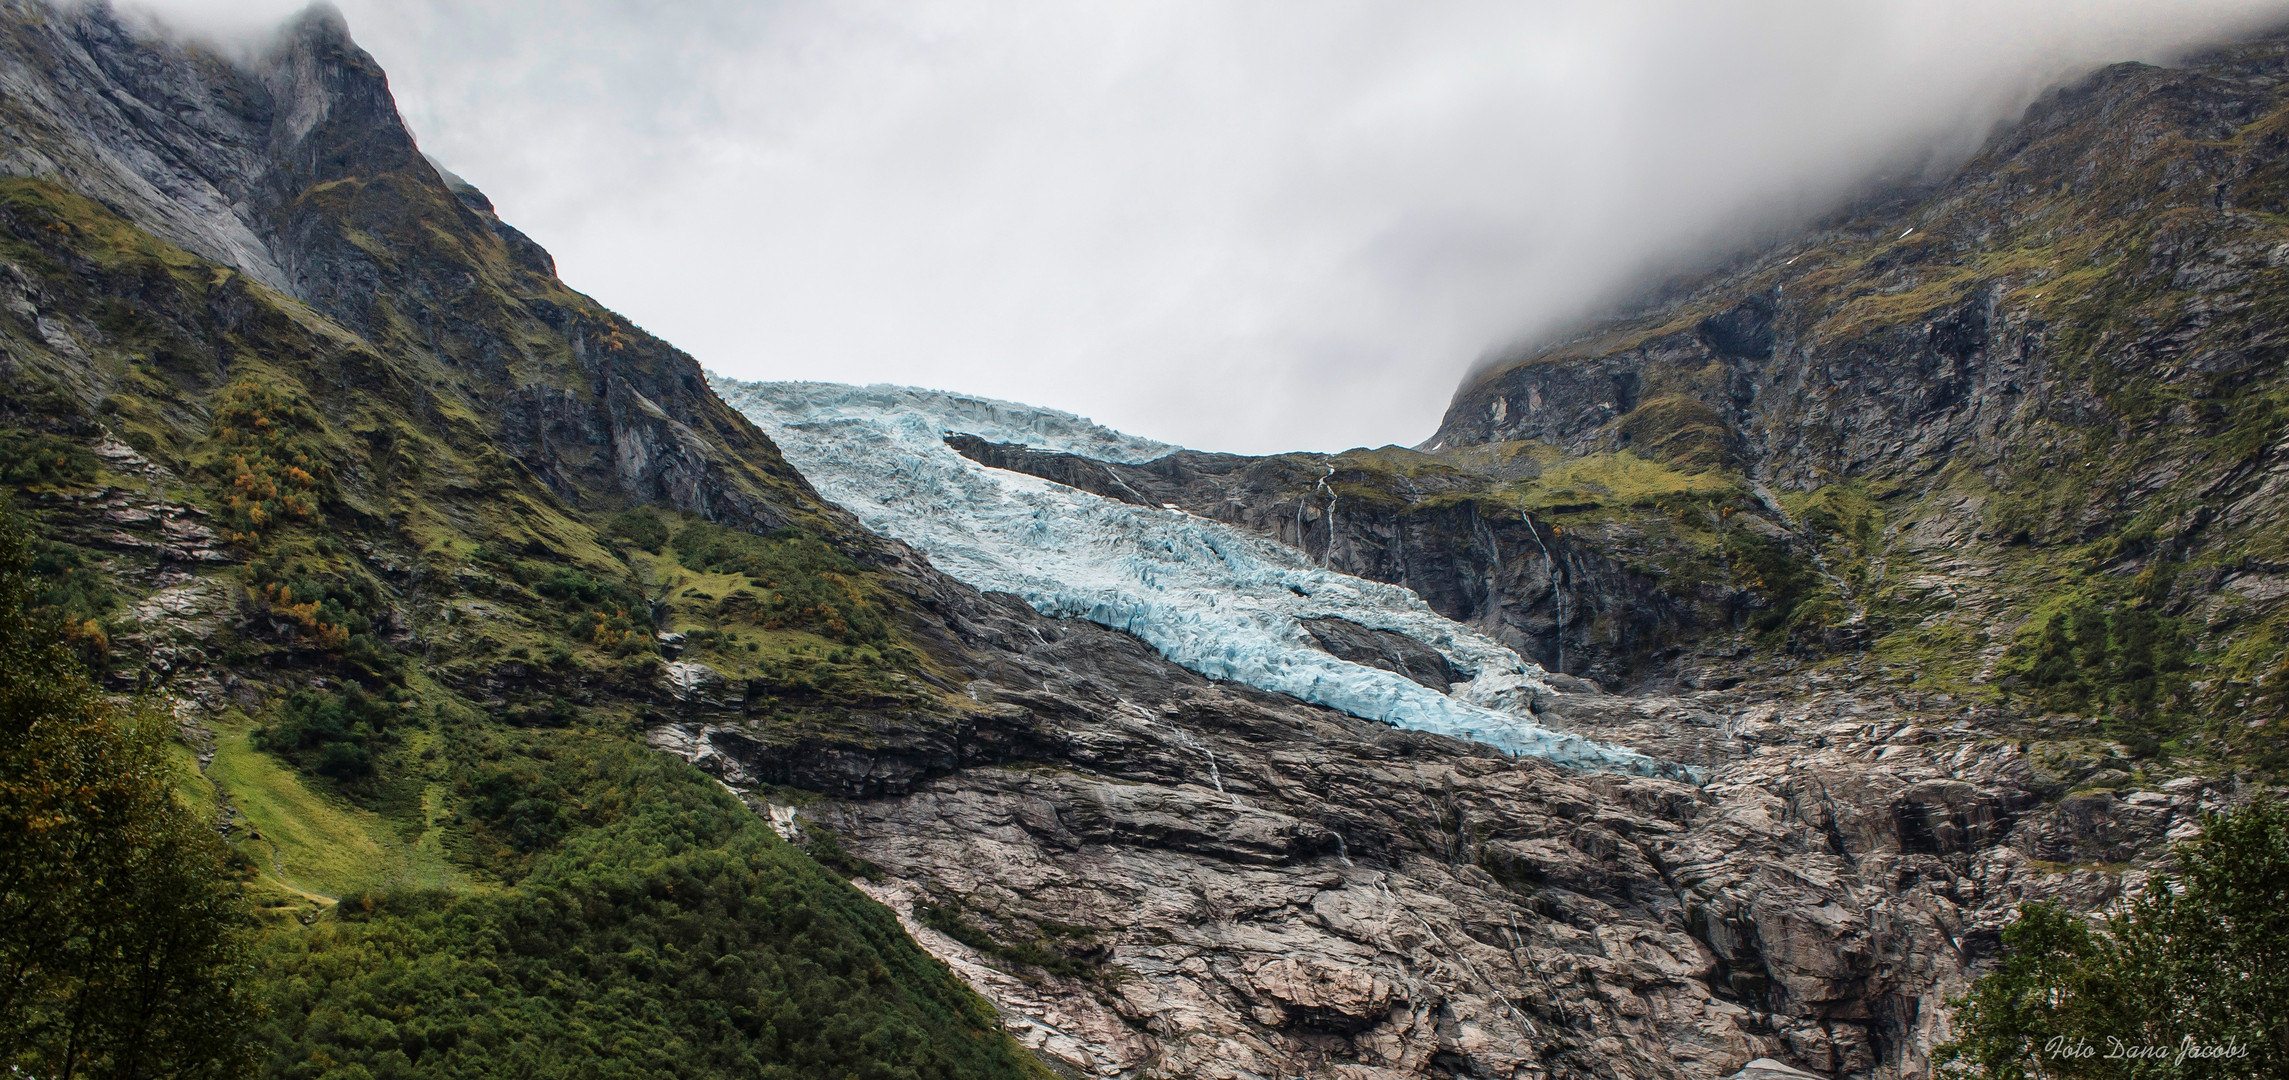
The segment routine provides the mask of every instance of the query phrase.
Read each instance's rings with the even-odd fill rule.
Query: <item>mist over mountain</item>
[[[1190,447],[1254,452],[1418,442],[1434,428],[1450,387],[1482,354],[1584,317],[1643,280],[1829,209],[1867,179],[1959,161],[2046,85],[2117,59],[2155,60],[2289,14],[2279,3],[2038,0],[2014,3],[1470,3],[1418,9],[1348,1],[1302,12],[1201,2],[1114,9],[1052,4],[682,3],[671,17],[622,3],[350,3],[343,10],[382,64],[424,149],[469,178],[556,255],[567,276],[731,377],[889,381],[1037,402]],[[157,0],[167,19],[250,41],[296,3]]]

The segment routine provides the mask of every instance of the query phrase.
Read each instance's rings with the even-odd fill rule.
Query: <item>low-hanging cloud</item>
[[[1046,0],[693,2],[667,6],[620,0],[341,0],[355,35],[389,69],[401,106],[427,151],[486,190],[507,218],[553,250],[566,279],[733,377],[890,381],[987,394],[1073,410],[1133,432],[1197,447],[1255,452],[1415,441],[1429,434],[1459,378],[1488,350],[1574,321],[1657,268],[1823,210],[1880,170],[1960,157],[2048,85],[2116,59],[2158,60],[2289,17],[2280,1],[1834,0],[1234,3],[1218,0],[1099,6]],[[271,0],[151,0],[162,20],[211,36],[247,38],[300,6]]]

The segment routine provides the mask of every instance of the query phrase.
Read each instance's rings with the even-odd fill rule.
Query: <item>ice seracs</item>
[[[1437,732],[1587,768],[1661,773],[1663,766],[1641,754],[1543,727],[1531,718],[1532,706],[1550,690],[1544,671],[1493,640],[1437,614],[1410,590],[1322,569],[1302,553],[1262,536],[1172,509],[1133,505],[974,462],[944,444],[949,432],[1133,464],[1161,456],[1178,448],[1115,432],[1068,413],[940,391],[804,382],[746,383],[710,376],[717,394],[764,429],[820,492],[855,513],[867,526],[917,547],[943,572],[980,589],[1012,592],[1048,616],[1083,618],[1137,635],[1174,662],[1209,677],[1237,681],[1405,728]],[[1443,694],[1396,674],[1337,659],[1317,647],[1299,619],[1327,615],[1408,636],[1441,652],[1471,678]]]

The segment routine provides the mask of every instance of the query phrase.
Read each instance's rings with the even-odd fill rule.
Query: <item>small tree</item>
[[[2120,911],[2099,923],[2045,904],[2024,904],[2018,920],[2003,932],[2003,965],[1977,982],[1955,1016],[1960,1037],[1936,1052],[1941,1076],[1990,1080],[2050,1080],[2054,1078],[2244,1078],[2289,1076],[2289,809],[2263,800],[2232,813],[2205,816],[2203,836],[2176,849],[2184,872],[2173,880],[2156,879]]]
[[[238,926],[245,921],[240,887],[226,877],[224,846],[174,796],[166,719],[152,708],[120,716],[82,672],[58,628],[40,624],[25,611],[33,592],[25,529],[0,506],[0,1066],[45,1079],[235,1076],[248,1071],[250,1003]]]

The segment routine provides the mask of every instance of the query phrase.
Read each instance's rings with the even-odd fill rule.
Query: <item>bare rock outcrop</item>
[[[1621,1076],[1719,1079],[1776,1061],[1826,1077],[1920,1077],[1946,1032],[1947,998],[1962,993],[2019,901],[2054,898],[2089,909],[2121,895],[2214,793],[2203,789],[2057,800],[2056,782],[2008,740],[1889,701],[1828,697],[1786,707],[1725,694],[1662,701],[1573,693],[1553,715],[1588,733],[1698,754],[1709,783],[1577,774],[1443,738],[1391,729],[1232,685],[1146,674],[1162,665],[1131,638],[1085,624],[1039,622],[1043,637],[970,691],[982,704],[950,745],[902,770],[879,752],[872,766],[909,777],[898,787],[803,807],[801,819],[877,869],[867,887],[1002,1010],[1024,1040],[1060,1066],[1096,1076]],[[733,780],[780,769],[765,738],[733,721],[664,728],[654,740]]]

